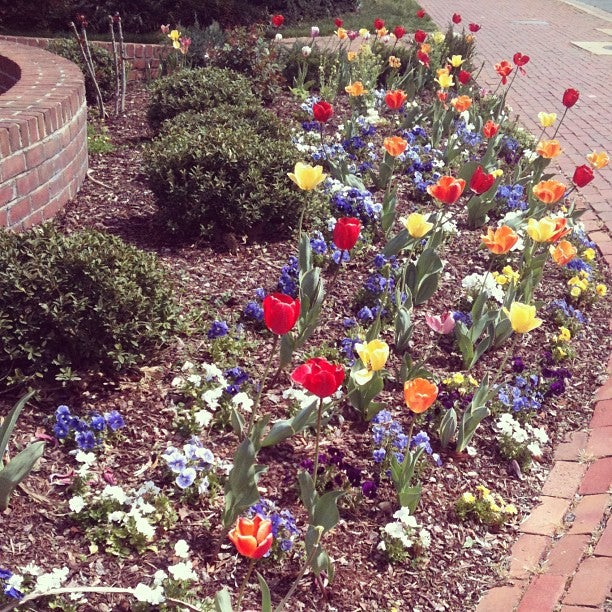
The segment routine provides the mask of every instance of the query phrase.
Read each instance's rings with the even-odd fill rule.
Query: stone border
[[[87,173],[87,112],[83,74],[75,64],[41,49],[0,40],[0,149],[0,226],[21,230],[51,218],[77,193]]]

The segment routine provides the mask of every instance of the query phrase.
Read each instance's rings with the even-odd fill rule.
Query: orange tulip
[[[262,519],[258,514],[252,519],[241,517],[237,519],[236,526],[229,532],[228,536],[240,554],[251,559],[258,559],[262,557],[270,550],[273,540],[271,519]]]
[[[451,176],[442,176],[436,184],[427,187],[427,193],[444,204],[453,204],[459,199],[464,189],[466,184],[465,180]]]
[[[407,406],[413,413],[420,414],[424,412],[436,401],[438,393],[438,388],[436,384],[422,378],[415,378],[404,383],[404,398]]]
[[[562,150],[560,144],[557,140],[546,140],[539,143],[536,148],[536,152],[542,157],[546,159],[551,159],[561,154]]]
[[[550,242],[555,242],[559,240],[570,233],[571,229],[566,227],[567,223],[567,219],[562,217],[555,218],[555,228],[553,233],[547,241]]]
[[[533,194],[542,202],[548,205],[558,202],[563,196],[566,190],[566,186],[562,183],[555,180],[547,180],[545,181],[541,181],[537,184],[533,186]]]
[[[452,99],[450,103],[452,105],[456,112],[462,112],[470,108],[472,104],[472,99],[466,95],[462,95]]]
[[[355,81],[354,83],[345,87],[345,91],[349,94],[349,96],[355,97],[363,95],[369,92],[365,89],[361,81]]]
[[[398,110],[403,106],[406,101],[408,96],[404,91],[400,90],[391,90],[386,93],[385,98],[385,102],[391,110]]]
[[[383,145],[388,154],[395,158],[404,152],[408,144],[406,140],[398,136],[394,136],[392,137],[388,137],[383,140]]]
[[[609,158],[608,154],[604,151],[598,152],[593,150],[593,153],[588,154],[586,157],[589,162],[593,167],[597,169],[601,169],[609,164]]]
[[[553,259],[559,266],[564,266],[573,259],[577,252],[576,248],[567,240],[562,240],[555,246],[550,245],[550,252]]]
[[[482,130],[483,134],[486,138],[491,138],[496,135],[499,129],[499,124],[498,124],[491,120],[488,120],[484,125]]]
[[[493,254],[498,255],[505,254],[515,245],[518,240],[518,235],[509,226],[503,225],[496,229],[488,228],[487,235],[481,235],[481,239],[484,244]]]

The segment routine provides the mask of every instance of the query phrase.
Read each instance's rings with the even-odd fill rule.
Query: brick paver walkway
[[[612,520],[608,520],[610,514],[612,482],[612,358],[608,365],[608,381],[597,391],[595,412],[590,424],[557,449],[553,468],[543,488],[539,503],[521,526],[519,538],[511,550],[507,583],[489,591],[480,601],[478,612],[574,612],[612,609]],[[518,0],[499,2],[488,0],[421,0],[421,5],[440,27],[446,27],[453,13],[461,13],[464,23],[475,22],[483,27],[477,35],[477,53],[485,67],[480,77],[480,84],[494,90],[499,80],[493,65],[520,52],[530,56],[526,76],[518,76],[508,96],[508,102],[525,127],[537,133],[537,113],[541,111],[562,113],[561,96],[566,87],[580,90],[580,101],[568,113],[558,135],[566,154],[560,158],[559,171],[571,177],[576,166],[585,163],[585,155],[594,149],[612,151],[612,55],[594,55],[573,45],[570,41],[603,41],[612,46],[612,13],[590,14],[560,0]],[[583,217],[591,238],[596,241],[608,263],[612,266],[612,169],[608,167],[596,175],[596,179],[581,191],[587,211]]]

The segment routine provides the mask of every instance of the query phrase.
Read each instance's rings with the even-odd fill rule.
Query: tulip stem
[[[319,457],[319,447],[321,424],[322,419],[323,403],[323,398],[320,398],[319,403],[317,417],[316,435],[315,446],[315,454],[313,464],[313,488],[316,493],[316,487],[318,471]]]
[[[257,410],[259,406],[265,383],[267,379],[280,337],[275,334],[274,339],[270,353],[259,388],[252,410],[248,424],[244,434],[244,438],[249,436],[256,419]]]
[[[509,350],[505,354],[496,373],[495,377],[493,381],[490,386],[491,388],[496,385],[501,376],[503,369],[504,369],[510,355],[514,353],[515,348],[519,338],[519,334],[515,332],[513,340]]]
[[[241,608],[241,604],[245,589],[248,582],[250,578],[255,565],[256,559],[252,558],[251,557],[249,566],[239,592],[238,597],[236,604],[236,611],[239,612]]]
[[[565,108],[564,112],[559,122],[551,139],[554,140],[563,121],[569,109],[570,108],[566,107]]]

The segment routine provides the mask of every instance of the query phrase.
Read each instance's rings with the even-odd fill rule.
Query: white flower
[[[125,504],[128,500],[128,497],[124,490],[118,485],[107,485],[100,494],[101,498],[108,498],[116,501],[121,504]]]
[[[111,513],[107,516],[108,522],[122,522],[125,516],[125,512],[121,511],[115,511]]]
[[[33,563],[34,562],[30,562],[29,564],[21,568],[22,572],[28,574],[32,576],[37,576],[41,574],[42,572],[41,568]]]
[[[171,386],[174,387],[179,387],[183,385],[184,384],[184,380],[182,377],[178,376],[177,376],[171,381]]]
[[[549,440],[547,433],[541,428],[532,428],[532,434],[536,439],[539,442],[543,444],[547,443]]]
[[[155,496],[160,493],[160,489],[154,482],[149,480],[144,482],[141,486],[136,492],[135,495],[138,497],[148,494]]]
[[[401,539],[405,536],[404,527],[400,522],[393,522],[385,524],[384,531],[391,537],[397,539]]]
[[[163,570],[162,571],[161,569],[156,571],[153,577],[154,584],[157,586],[161,585],[166,578],[168,578],[168,577],[167,573]]]
[[[175,555],[181,558],[188,558],[190,549],[188,544],[184,539],[180,539],[175,543],[174,547]]]
[[[386,544],[384,540],[382,540],[378,543],[377,548],[377,550],[386,551]]]
[[[175,580],[188,580],[195,581],[198,579],[197,575],[193,570],[191,560],[186,562],[180,562],[175,565],[168,567],[168,570]]]
[[[189,361],[186,361],[183,365],[181,369],[183,371],[191,370],[194,366],[194,364]]]
[[[306,45],[302,47],[301,52],[304,57],[308,57],[310,56],[312,52],[312,48],[310,46]]]
[[[527,449],[533,457],[539,458],[542,454],[542,452],[538,444],[534,442],[531,443],[527,445]]]
[[[430,532],[426,529],[421,529],[419,533],[420,542],[422,547],[425,548],[429,548],[431,543],[431,536]]]
[[[87,452],[86,454],[83,450],[78,450],[75,455],[75,459],[77,462],[86,464],[89,468],[94,462],[95,464],[96,456],[93,452]]]
[[[393,514],[393,518],[399,519],[403,524],[411,526],[416,526],[416,521],[414,517],[410,515],[410,511],[408,507],[403,506]],[[415,523],[410,525],[410,522]]]
[[[202,379],[200,375],[196,374],[191,374],[187,379],[188,382],[196,386],[198,388],[201,384]]]
[[[277,33],[275,36],[275,41],[278,42],[282,41],[283,36],[282,35],[281,33]]]
[[[224,391],[224,387],[217,387],[204,392],[201,396],[202,400],[207,404],[210,409],[215,410],[219,405],[219,400],[222,395]]]
[[[56,568],[49,573],[44,573],[37,577],[34,590],[37,592],[43,593],[53,589],[59,588],[67,578],[69,570],[65,567],[60,569]]]
[[[198,427],[203,428],[208,427],[212,420],[213,414],[209,411],[203,409],[194,413],[194,420]]]
[[[138,601],[155,605],[163,603],[165,599],[162,586],[157,586],[156,588],[152,588],[142,583],[139,583],[134,590],[133,594]]]
[[[205,476],[200,482],[198,486],[198,494],[201,495],[206,495],[209,493],[210,485],[208,477],[209,476]]]
[[[201,367],[205,375],[206,380],[209,381],[215,379],[223,386],[227,386],[227,382],[223,375],[223,371],[214,364],[202,363]]]
[[[244,392],[238,392],[232,399],[232,403],[246,412],[251,412],[254,401]]]
[[[16,590],[20,591],[22,590],[23,576],[17,574],[13,574],[12,576],[5,581],[5,592],[13,588]]]
[[[82,496],[73,496],[69,501],[69,507],[71,512],[78,513],[86,506],[85,502]]]

